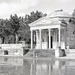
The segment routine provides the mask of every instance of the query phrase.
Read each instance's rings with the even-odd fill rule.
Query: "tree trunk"
[[[2,44],[3,39],[4,38],[0,37],[0,44]]]
[[[18,43],[18,34],[15,34],[16,38],[16,43]]]
[[[8,36],[5,36],[4,43],[7,44],[8,44],[9,41]]]

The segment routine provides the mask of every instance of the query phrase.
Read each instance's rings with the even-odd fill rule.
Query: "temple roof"
[[[61,9],[62,10],[57,10],[53,12],[48,15],[50,17],[71,17],[71,15],[69,13],[65,12]]]
[[[45,17],[43,17],[35,21],[28,25],[31,27],[31,26],[35,26],[39,25],[37,26],[44,25],[49,25],[47,24],[52,25],[58,25],[62,23],[62,22],[66,22],[64,23],[66,24],[71,16],[71,15],[67,13],[62,10],[57,10],[53,12]]]

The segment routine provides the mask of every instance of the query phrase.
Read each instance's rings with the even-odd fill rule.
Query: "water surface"
[[[5,57],[0,57],[0,75],[75,75],[75,60],[63,60],[65,61],[59,60],[53,60],[49,59],[51,60],[47,59],[49,60],[45,59],[47,60],[43,59],[45,60],[39,59],[25,59],[19,58]]]

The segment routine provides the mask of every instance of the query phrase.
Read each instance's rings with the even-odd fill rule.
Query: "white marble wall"
[[[1,49],[0,50],[1,54],[0,52],[0,55],[4,55],[4,51],[8,51],[8,55],[14,55],[23,56],[23,45],[21,44],[0,44]]]

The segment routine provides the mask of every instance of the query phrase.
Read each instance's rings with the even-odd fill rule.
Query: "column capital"
[[[36,33],[40,32],[38,31],[40,30],[36,30]]]
[[[33,30],[30,31],[33,32]]]
[[[58,30],[61,30],[61,28],[58,28]]]
[[[42,31],[42,29],[39,29],[39,31]]]
[[[61,25],[58,29],[60,30],[61,29]]]

